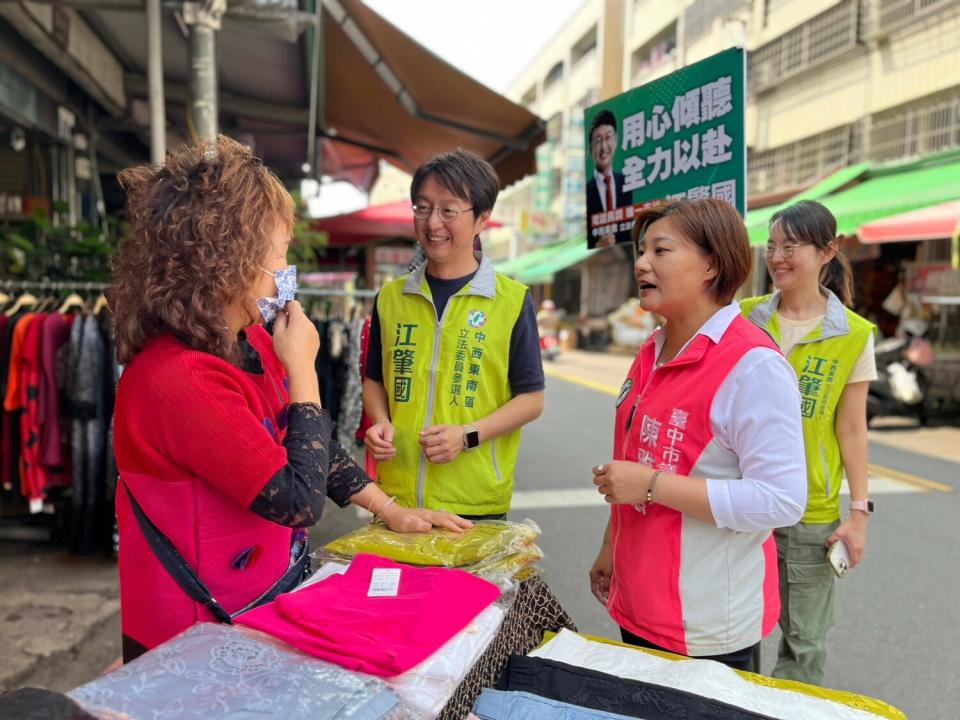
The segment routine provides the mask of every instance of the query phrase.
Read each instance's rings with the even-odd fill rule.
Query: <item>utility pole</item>
[[[202,0],[202,2],[183,2],[183,19],[189,30],[189,49],[192,128],[198,140],[215,143],[218,132],[218,88],[217,77],[216,32],[221,28],[221,21],[227,6],[226,0]]]
[[[146,12],[147,28],[147,42],[148,60],[147,65],[151,147],[151,164],[158,167],[165,163],[165,107],[163,77],[161,0],[147,0]]]

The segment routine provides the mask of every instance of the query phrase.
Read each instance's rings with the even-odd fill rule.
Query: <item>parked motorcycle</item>
[[[885,339],[876,343],[875,354],[878,378],[869,387],[867,401],[867,420],[869,424],[874,417],[890,415],[916,417],[922,427],[927,424],[928,412],[927,402],[929,381],[923,369],[933,362],[932,346],[924,337],[927,329],[926,323],[918,320],[908,322],[904,329],[906,336]]]
[[[540,331],[540,341],[541,355],[545,360],[552,361],[556,359],[559,355],[561,350],[559,337],[557,331]]]
[[[541,353],[542,357],[547,360],[552,361],[559,356],[561,348],[561,333],[566,332],[560,329],[561,316],[552,300],[546,299],[542,302],[540,310],[537,314],[537,322]]]

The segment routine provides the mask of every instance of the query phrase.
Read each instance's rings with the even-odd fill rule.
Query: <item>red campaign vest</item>
[[[191,599],[157,559],[142,533],[128,498],[126,484],[147,516],[172,543],[218,602],[229,613],[235,613],[260,596],[277,581],[289,566],[293,529],[268,521],[223,494],[200,477],[160,478],[120,470],[122,481],[118,485],[116,503],[120,549],[118,560],[120,583],[122,633],[151,649],[198,622],[216,620],[206,608]],[[288,403],[283,368],[273,354],[265,349],[270,336],[250,332],[247,337],[260,353],[265,371],[262,377],[250,380],[258,385],[263,405],[276,421],[285,411]],[[232,566],[238,555],[253,547],[255,556],[242,570]],[[287,428],[277,420],[274,430],[275,442],[282,443]]]
[[[680,357],[657,369],[654,337],[643,345],[632,366],[618,398],[615,433],[614,459],[642,463],[670,474],[689,475],[713,438],[710,414],[715,394],[732,369],[748,351],[759,346],[777,349],[768,336],[738,314],[717,344],[706,335],[697,335]],[[713,588],[691,586],[689,577],[682,586],[684,524],[698,522],[698,532],[709,537],[712,548],[724,548],[725,537],[734,531],[714,527],[654,502],[642,512],[632,505],[614,505],[611,510],[614,569],[608,603],[609,614],[622,627],[662,647],[681,654],[712,655],[735,651],[749,645],[716,652],[688,646],[689,618],[684,615],[684,592],[715,593]],[[763,581],[763,598],[757,598],[757,624],[762,624],[764,636],[775,626],[779,613],[775,544],[769,531],[765,540],[760,539],[766,571]],[[725,636],[726,628],[696,628],[696,636]],[[716,590],[717,602],[725,602],[722,590]]]

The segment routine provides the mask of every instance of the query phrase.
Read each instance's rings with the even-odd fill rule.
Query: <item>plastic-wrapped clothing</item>
[[[103,720],[117,720],[133,718],[177,718],[181,720],[222,720],[237,718],[300,720],[379,720],[388,716],[399,704],[396,695],[379,679],[350,672],[331,664],[307,657],[268,636],[235,626],[200,623],[118,669],[68,693],[69,697]]]
[[[515,655],[511,658],[498,686],[499,690],[527,692],[562,702],[567,702],[596,710],[617,713],[646,720],[674,720],[679,717],[688,720],[772,720],[769,716],[738,708],[723,702],[684,691],[635,680],[631,680],[542,658]]]
[[[473,712],[481,720],[627,720],[627,716],[589,709],[545,698],[527,692],[506,692],[487,688],[483,690],[474,707]]]
[[[432,718],[438,715],[452,696],[475,662],[490,644],[500,627],[505,613],[497,604],[490,606],[465,628],[458,633],[434,654],[407,672],[387,679],[387,683],[401,699],[426,717]]]
[[[464,567],[494,558],[510,555],[533,543],[540,534],[540,529],[530,520],[521,523],[506,521],[477,521],[471,529],[459,534],[436,528],[426,533],[397,533],[382,525],[373,523],[341,537],[326,545],[324,549],[330,553],[349,558],[359,553],[370,553],[408,564],[427,566]]]
[[[404,673],[428,658],[466,626],[499,597],[500,591],[495,585],[461,570],[404,566],[380,557],[360,553],[356,556],[346,572],[296,592],[281,594],[274,600],[239,616],[235,622],[269,633],[312,655],[350,669],[386,677]],[[400,571],[396,595],[369,597],[375,571]]]
[[[508,555],[503,555],[485,559],[471,565],[462,567],[467,571],[479,576],[503,588],[508,587],[513,583],[526,579],[536,572],[535,564],[543,558],[543,553],[536,544],[531,543]]]
[[[532,652],[530,656],[545,658],[629,679],[640,680],[713,698],[744,709],[785,720],[874,720],[878,718],[905,719],[903,714],[884,702],[863,696],[803,686],[795,690],[778,687],[778,681],[749,673],[741,674],[722,664],[712,661],[681,658],[670,659],[636,648],[593,641],[564,629],[555,637]],[[800,688],[810,688],[810,694]]]

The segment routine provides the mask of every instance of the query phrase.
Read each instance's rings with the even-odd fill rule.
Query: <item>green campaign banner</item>
[[[741,48],[731,48],[615,97],[587,108],[584,112],[587,242],[591,249],[629,241],[635,212],[650,205],[682,199],[720,198],[732,203],[743,216],[746,208],[745,86],[745,51]]]

